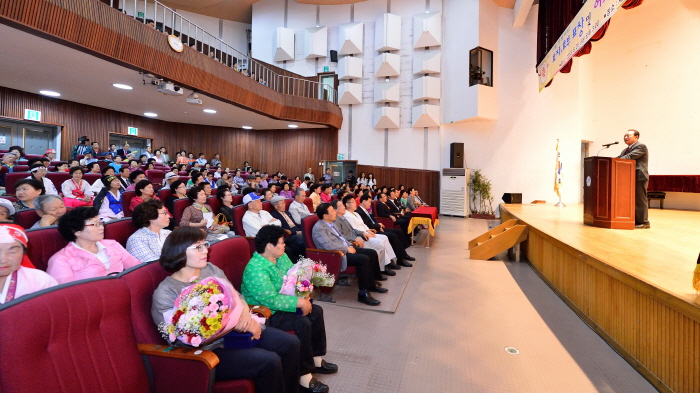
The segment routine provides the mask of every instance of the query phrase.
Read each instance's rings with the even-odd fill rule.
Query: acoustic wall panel
[[[362,79],[363,75],[363,59],[356,57],[345,56],[339,59],[337,71],[339,80],[358,79]]]
[[[398,103],[400,95],[400,85],[398,81],[393,82],[379,82],[374,84],[374,102],[377,103],[393,102]]]
[[[386,13],[380,15],[376,22],[375,29],[375,50],[381,52],[395,50],[399,50],[401,45],[401,17],[397,15]]]
[[[412,107],[412,123],[413,127],[419,128],[428,127],[436,127],[440,125],[439,121],[440,117],[440,107],[437,105],[424,104],[422,105]]]
[[[343,83],[339,85],[339,105],[353,105],[362,103],[362,83]]]
[[[414,48],[441,46],[442,27],[441,22],[441,12],[421,14],[413,17],[413,28]]]
[[[295,34],[293,29],[278,27],[276,30],[276,47],[273,61],[278,62],[292,60],[294,60],[295,42]]]
[[[379,129],[395,129],[399,128],[399,122],[400,112],[399,108],[395,107],[380,107],[375,109],[374,114],[374,128]]]
[[[441,99],[441,95],[440,78],[434,77],[426,76],[413,80],[413,92],[412,96],[414,100]]]
[[[423,52],[413,52],[413,74],[424,74],[441,73],[441,53],[436,51],[427,51]]]
[[[338,47],[340,48],[338,52],[341,55],[348,55],[361,54],[363,51],[364,43],[363,39],[364,35],[364,23],[351,23],[349,24],[344,24],[339,26],[339,40]]]
[[[326,57],[328,52],[327,45],[327,37],[328,39],[327,27],[317,27],[313,28],[308,28],[303,31],[304,41],[304,49],[303,53],[305,58],[315,58]]]
[[[376,57],[375,58],[375,77],[399,76],[400,72],[400,64],[401,60],[399,54],[383,53]]]

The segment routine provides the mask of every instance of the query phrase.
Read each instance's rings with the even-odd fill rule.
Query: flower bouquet
[[[279,294],[287,295],[291,295],[304,298],[308,297],[315,287],[320,286],[327,286],[329,287],[334,285],[335,279],[333,275],[327,272],[327,266],[307,258],[302,258],[290,268],[283,279],[283,284]],[[297,315],[302,313],[297,308]]]
[[[208,277],[184,289],[176,299],[173,310],[164,314],[165,322],[159,325],[159,329],[164,338],[173,344],[178,340],[184,344],[198,347],[224,329],[232,317],[236,322],[241,314],[243,307],[236,296],[231,296],[231,291],[228,286],[214,277]]]

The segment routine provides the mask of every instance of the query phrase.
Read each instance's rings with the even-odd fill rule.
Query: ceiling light
[[[157,117],[157,114],[155,113],[150,112],[146,112],[145,111],[144,116],[151,117]]]
[[[217,113],[217,111],[212,109],[204,109],[203,111],[207,113]]]
[[[114,83],[112,86],[116,88],[127,90],[131,90],[134,89],[130,86],[123,84]]]
[[[59,97],[61,94],[57,92],[46,90],[41,90],[39,93],[46,96],[55,97]]]
[[[298,125],[292,124],[288,125],[289,128],[298,128]]]
[[[242,126],[242,128],[248,130],[253,129],[253,127],[251,126]]]

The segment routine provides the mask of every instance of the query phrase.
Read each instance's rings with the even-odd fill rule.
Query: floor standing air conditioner
[[[455,216],[468,217],[470,212],[469,205],[469,191],[470,169],[462,168],[444,168],[442,171],[440,201],[440,214],[445,215],[451,215]]]

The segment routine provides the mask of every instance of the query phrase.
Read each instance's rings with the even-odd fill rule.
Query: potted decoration
[[[472,173],[469,185],[470,186],[471,198],[470,208],[471,212],[471,218],[486,219],[496,219],[492,205],[493,199],[491,181],[483,175],[480,170],[476,170]]]

